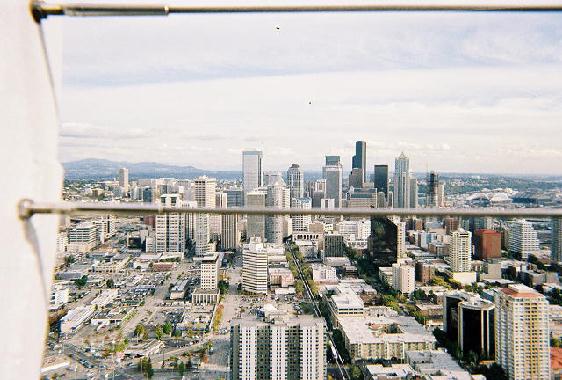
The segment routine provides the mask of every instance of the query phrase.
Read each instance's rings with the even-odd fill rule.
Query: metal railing
[[[384,1],[368,4],[327,4],[279,5],[220,5],[216,6],[200,5],[132,4],[53,4],[40,1],[33,1],[30,6],[35,20],[39,21],[50,16],[77,16],[81,17],[90,16],[166,16],[170,14],[189,14],[248,13],[305,13],[328,12],[474,12],[531,12],[562,11],[562,4],[531,2],[496,3],[444,2],[440,3],[410,2],[400,2]]]
[[[244,207],[216,208],[171,207],[154,204],[96,202],[35,202],[31,200],[22,200],[19,205],[19,214],[21,219],[30,219],[33,215],[54,214],[74,216],[89,214],[110,214],[120,216],[136,216],[175,213],[198,214],[243,215],[301,215],[324,216],[365,217],[377,216],[381,217],[396,216],[406,217],[411,216],[453,216],[476,217],[482,216],[526,218],[533,217],[545,218],[552,217],[562,217],[562,208],[515,208],[511,209],[497,208],[351,208],[335,208],[331,209],[319,208],[306,209],[294,208]]]

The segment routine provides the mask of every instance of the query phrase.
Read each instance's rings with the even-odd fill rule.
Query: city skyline
[[[65,162],[95,156],[138,162],[150,151],[150,160],[169,164],[192,165],[210,170],[238,168],[238,151],[256,147],[267,152],[271,170],[283,170],[296,154],[304,170],[321,167],[323,154],[334,154],[350,158],[356,138],[367,141],[368,168],[373,163],[389,163],[402,149],[411,157],[413,171],[424,171],[428,167],[440,172],[517,173],[560,174],[560,169],[545,162],[562,158],[558,125],[561,115],[558,105],[562,95],[561,47],[556,42],[562,31],[556,15],[454,15],[441,16],[408,14],[396,15],[323,15],[321,20],[314,15],[220,16],[199,16],[184,24],[173,17],[164,20],[63,20],[60,28],[64,39],[61,96],[60,158]],[[191,35],[204,29],[202,39],[167,43],[168,35]],[[48,40],[52,42],[54,34],[50,19],[46,26]],[[201,27],[204,22],[220,21],[212,31]],[[219,151],[224,163],[217,161],[213,153]],[[350,170],[348,159],[344,159],[344,171]],[[321,153],[310,149],[310,140]],[[242,43],[244,54],[237,50]]]

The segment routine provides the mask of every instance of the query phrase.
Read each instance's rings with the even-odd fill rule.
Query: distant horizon
[[[183,164],[167,163],[155,161],[139,161],[135,162],[122,160],[115,160],[104,158],[89,157],[83,159],[64,161],[60,161],[63,165],[93,160],[102,161],[106,161],[114,164],[121,163],[125,163],[130,165],[151,164],[166,166],[171,166],[179,168],[191,168],[201,172],[213,172],[236,173],[242,173],[242,169],[207,169],[188,164]],[[526,177],[546,177],[544,178],[559,177],[562,181],[562,173],[558,174],[539,173],[535,174],[512,172],[483,172],[461,171],[440,171],[431,169],[428,171],[411,170],[410,172],[414,174],[420,174],[427,173],[434,171],[439,174],[448,174],[452,175],[456,174],[475,175],[502,176],[507,176],[511,177],[515,176]],[[277,172],[285,173],[291,164],[299,164],[302,170],[309,173],[322,173],[322,168],[316,169],[303,167],[297,162],[290,162],[285,169],[264,169],[262,173]],[[393,164],[377,163],[383,165],[388,165],[389,169],[389,173],[393,173]],[[367,167],[367,175],[372,174],[374,164]],[[348,172],[344,169],[343,174],[345,179]],[[131,175],[131,169],[128,174]],[[117,172],[114,176],[117,177]]]

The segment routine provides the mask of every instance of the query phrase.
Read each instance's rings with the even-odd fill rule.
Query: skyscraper
[[[129,189],[129,176],[128,169],[126,168],[120,168],[119,171],[119,186],[123,189],[123,193],[126,195],[128,193]]]
[[[262,161],[263,155],[263,151],[243,151],[242,168],[244,198],[250,192],[263,185]]]
[[[363,170],[360,168],[353,168],[349,176],[349,186],[357,189],[361,189],[364,185],[364,181],[362,180],[363,174]]]
[[[383,192],[387,197],[388,193],[388,165],[379,165],[374,165],[374,186],[379,192]]]
[[[181,213],[167,213],[169,214],[156,215],[155,226],[155,250],[157,253],[176,252],[185,252],[185,214]],[[182,207],[182,202],[180,194],[165,194],[160,197],[160,202],[163,206],[170,207]]]
[[[220,244],[222,250],[237,250],[240,245],[241,236],[240,231],[238,226],[238,222],[239,216],[235,215],[226,214],[221,216],[221,246]]]
[[[265,215],[247,215],[247,239],[249,240],[253,237],[258,237],[261,239],[265,239]],[[247,207],[252,207],[261,208],[265,207],[266,203],[266,189],[257,189],[253,191],[248,193],[246,197],[246,203]]]
[[[202,176],[194,180],[194,199],[197,203],[197,207],[215,208],[216,204],[216,179]],[[201,256],[206,254],[209,250],[209,245],[211,229],[211,216],[208,214],[195,214],[195,241],[196,247],[195,249],[196,255]],[[217,232],[216,218],[221,216],[213,216],[213,221],[215,222],[214,231],[216,233],[220,233],[220,228]]]
[[[529,379],[535,380],[550,379],[550,343],[549,320],[549,304],[545,297],[533,289],[520,284],[514,284],[504,288],[496,289],[495,298],[495,360],[506,372],[510,380]]]
[[[562,262],[562,218],[552,218],[552,239],[551,256],[551,260],[555,262]]]
[[[406,253],[405,244],[405,222],[384,217],[371,217],[371,231],[368,240],[368,249],[372,259],[375,264],[381,266],[389,266],[397,262],[397,260],[404,257]]]
[[[261,238],[257,237],[251,237],[249,244],[244,245],[243,252],[242,283],[242,289],[245,291],[256,294],[266,294],[268,286],[268,252],[262,242]]]
[[[281,215],[269,215],[265,217],[265,237],[267,242],[272,243],[281,244],[283,241],[283,225],[284,217]],[[267,187],[266,206],[272,208],[283,208],[286,202],[285,195],[285,183],[281,178],[277,178],[275,182],[271,184]]]
[[[311,215],[296,215],[292,217],[293,221],[292,228],[293,226],[293,231],[300,232],[308,231],[308,227],[312,220]],[[292,200],[292,207],[296,208],[307,209],[312,209],[312,202],[311,198],[297,198]]]
[[[402,151],[399,157],[395,159],[394,181],[393,196],[394,196],[393,207],[398,208],[408,208],[410,204],[410,190],[409,192],[410,183],[409,160]]]
[[[530,254],[535,253],[540,250],[536,231],[534,229],[531,223],[520,218],[511,224],[509,234],[509,249],[511,252],[521,256],[521,259],[526,260]]]
[[[472,259],[471,255],[472,249],[472,234],[468,231],[461,229],[455,230],[457,231],[452,232],[450,248],[450,263],[452,272],[469,272],[473,269],[471,265]]]
[[[366,168],[366,142],[362,141],[357,141],[356,143],[355,154],[352,159],[352,169],[361,169],[361,185],[366,181],[366,174],[365,176]]]
[[[342,171],[343,171],[339,156],[326,156],[326,164],[323,168],[323,178],[326,179],[326,191],[325,198],[334,199],[335,208],[342,207]]]
[[[419,203],[418,200],[418,186],[417,179],[415,178],[410,178],[410,185],[409,194],[410,192],[409,207],[412,208],[417,208]]]
[[[432,170],[427,176],[426,199],[426,206],[432,208],[437,207],[441,207],[439,200],[439,177],[437,173]]]
[[[293,199],[300,198],[304,198],[304,176],[303,172],[298,164],[292,164],[290,168],[287,170],[286,179],[286,183],[290,190],[290,201],[292,207]]]
[[[297,318],[281,318],[266,322],[250,318],[233,320],[231,324],[230,344],[231,354],[231,380],[282,380],[286,379],[321,380],[326,379],[326,352],[325,321],[321,318],[315,318],[308,316],[301,316]]]

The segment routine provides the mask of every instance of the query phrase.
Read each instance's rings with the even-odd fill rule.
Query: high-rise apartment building
[[[342,207],[342,184],[343,180],[342,177],[343,169],[340,161],[339,156],[326,156],[326,164],[323,168],[323,177],[326,181],[326,185],[325,198],[334,199],[335,207]]]
[[[302,198],[304,197],[304,174],[302,170],[298,164],[292,164],[287,171],[286,176],[286,183],[290,191],[291,207],[293,202],[293,199]]]
[[[371,230],[368,240],[368,250],[375,264],[381,266],[390,266],[399,259],[404,258],[406,254],[405,241],[405,229],[406,223],[394,218],[376,217],[371,217],[371,222],[370,226]]]
[[[551,260],[555,262],[562,262],[562,218],[552,218],[552,237],[551,256]]]
[[[196,289],[192,294],[192,303],[197,305],[204,304],[216,304],[219,300],[220,292],[218,288],[220,262],[219,261],[218,253],[214,252],[203,257],[199,258],[200,264],[200,287]]]
[[[247,292],[255,294],[267,294],[268,284],[268,251],[259,237],[251,237],[249,243],[244,245],[243,250],[242,285],[242,289]]]
[[[378,192],[383,192],[386,198],[388,194],[388,165],[377,164],[379,165],[374,165],[374,188],[376,188]]]
[[[294,232],[301,232],[308,231],[308,227],[312,220],[311,215],[294,215],[292,218],[292,228]],[[312,200],[309,198],[296,198],[292,200],[292,207],[299,209],[312,209]]]
[[[409,193],[409,207],[412,208],[417,208],[419,203],[418,198],[418,183],[416,178],[410,178]]]
[[[216,225],[218,224],[217,219],[220,221],[220,216],[205,214],[197,214],[194,216],[195,222],[195,252],[197,256],[202,256],[208,253],[210,250],[209,244],[211,236],[211,229],[216,234],[220,234],[220,226]],[[216,179],[205,176],[201,176],[194,180],[194,199],[197,203],[197,207],[214,208],[216,207]]]
[[[440,207],[439,198],[439,176],[436,172],[432,171],[427,175],[426,199],[426,206],[431,208]]]
[[[366,180],[366,141],[357,141],[355,147],[355,154],[352,158],[352,169],[360,169],[360,180],[361,186],[355,186],[358,187],[362,187],[362,185]]]
[[[415,289],[415,266],[405,264],[397,263],[392,264],[393,276],[393,288],[398,291],[404,294],[408,294],[412,293]]]
[[[155,250],[157,253],[176,252],[185,252],[185,214],[181,213],[167,213],[169,214],[156,215],[155,222]],[[160,202],[163,206],[170,207],[182,207],[182,202],[180,194],[163,194],[160,198]]]
[[[520,284],[514,284],[507,287],[497,289],[495,295],[495,360],[506,372],[510,380],[526,379],[531,380],[551,379],[550,366],[549,304],[545,297],[533,289]]]
[[[123,190],[124,195],[128,194],[129,188],[129,173],[127,168],[120,168],[118,174],[119,185]]]
[[[241,319],[233,320],[231,324],[230,344],[231,352],[231,380],[322,380],[326,378],[326,352],[325,321],[321,318],[302,316],[294,319],[281,318],[266,322],[250,319]]]
[[[526,260],[530,255],[539,251],[539,245],[536,231],[534,229],[531,223],[520,218],[511,224],[509,232],[509,248],[510,252],[521,256],[521,259]]]
[[[394,195],[393,207],[398,208],[408,208],[410,204],[410,179],[409,162],[409,158],[405,156],[403,152],[395,160],[394,178],[393,189],[393,197]]]
[[[479,258],[484,260],[501,257],[501,236],[500,232],[492,230],[486,229],[480,229],[475,231],[474,235],[475,245],[475,255]]]
[[[221,242],[220,246],[222,250],[238,250],[240,246],[241,236],[239,225],[239,215],[234,215],[226,214],[221,216]]]
[[[245,199],[248,193],[263,185],[263,178],[262,165],[263,151],[243,151],[242,154],[243,155],[242,162],[242,178],[243,185],[244,197]]]
[[[450,254],[450,263],[452,272],[469,272],[473,269],[471,265],[472,261],[471,252],[472,254],[472,235],[470,232],[463,229],[459,229],[451,233]]]

